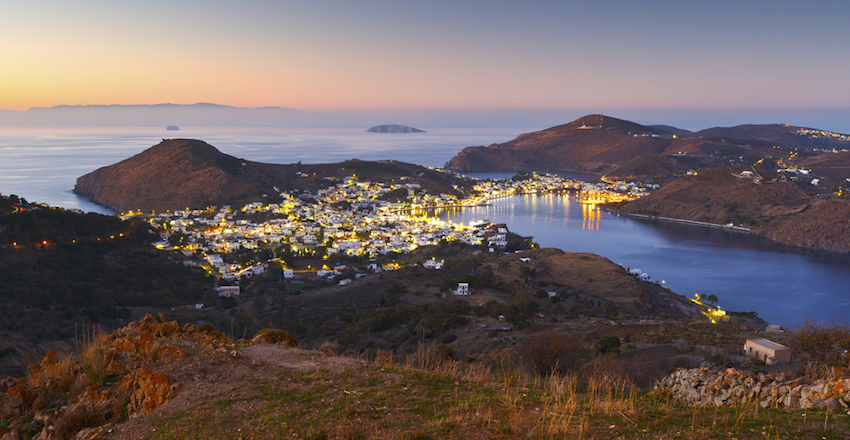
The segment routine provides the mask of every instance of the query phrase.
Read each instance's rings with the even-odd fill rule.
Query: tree
[[[709,294],[705,299],[713,305],[718,302],[718,299],[716,295],[712,294]]]
[[[521,266],[519,269],[520,273],[524,278],[526,282],[527,282],[529,278],[534,277],[536,274],[536,268],[533,268],[529,266]]]
[[[619,353],[620,348],[621,344],[621,340],[617,336],[611,335],[597,341],[595,345],[600,354]]]

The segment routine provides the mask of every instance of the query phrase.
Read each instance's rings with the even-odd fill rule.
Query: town
[[[285,277],[333,277],[340,273],[340,268],[323,265],[295,271],[273,253],[268,260],[235,261],[232,255],[238,251],[278,248],[285,245],[292,255],[318,257],[325,261],[336,255],[372,258],[393,253],[407,253],[423,246],[436,245],[443,241],[458,241],[471,245],[482,246],[492,252],[509,250],[506,228],[488,229],[486,220],[467,225],[443,221],[433,215],[433,209],[481,206],[494,199],[520,194],[572,193],[583,203],[593,207],[597,204],[625,201],[646,195],[648,188],[640,184],[612,181],[590,184],[548,174],[527,173],[511,179],[479,180],[464,199],[448,194],[430,195],[403,177],[397,185],[362,181],[351,175],[336,185],[315,192],[303,191],[281,192],[281,203],[251,203],[239,208],[228,206],[161,213],[149,218],[150,224],[161,233],[161,241],[154,244],[158,249],[182,251],[186,256],[199,255],[205,260],[204,269],[227,282],[237,282],[242,277],[260,274],[267,270],[270,260],[281,264]],[[368,266],[373,271],[392,270],[396,267],[390,262],[381,266],[374,262]],[[220,292],[238,293],[238,289],[228,287]],[[390,194],[396,195],[396,201],[390,201]],[[121,216],[127,219],[133,212]]]

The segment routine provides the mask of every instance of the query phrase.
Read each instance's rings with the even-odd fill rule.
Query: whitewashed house
[[[764,361],[766,364],[771,365],[790,362],[791,358],[791,351],[785,346],[763,338],[757,339],[748,339],[744,345],[744,353],[759,360]]]
[[[467,283],[458,283],[458,286],[456,292],[455,290],[455,295],[459,295],[463,296],[471,294],[470,293],[469,288],[469,284]]]

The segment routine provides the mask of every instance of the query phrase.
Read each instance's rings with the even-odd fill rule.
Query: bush
[[[252,344],[266,343],[273,344],[283,344],[289,347],[299,348],[301,346],[295,338],[287,332],[283,330],[271,328],[267,328],[259,331],[252,339]]]
[[[804,323],[796,325],[790,345],[796,356],[815,365],[832,366],[839,366],[848,364],[845,352],[850,346],[850,324],[844,319],[837,321],[819,322],[808,318]]]
[[[620,348],[621,344],[621,341],[618,336],[610,335],[596,342],[595,346],[600,354],[619,353]]]
[[[574,340],[564,335],[560,335],[550,332],[544,332],[531,337],[518,349],[524,362],[532,372],[542,375],[557,374],[564,374],[578,370],[584,361],[581,351],[573,344]]]

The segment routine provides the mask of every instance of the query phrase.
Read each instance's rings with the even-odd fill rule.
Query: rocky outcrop
[[[173,375],[178,375],[187,369],[188,361],[199,354],[228,361],[239,357],[239,348],[246,345],[247,341],[233,340],[211,328],[202,329],[192,324],[180,326],[165,315],[160,314],[156,316],[149,315],[108,335],[102,335],[81,349],[75,357],[60,359],[54,352],[48,352],[42,361],[28,367],[28,376],[20,379],[0,375],[0,438],[20,438],[22,432],[40,432],[36,438],[43,440],[70,439],[98,439],[114,423],[137,414],[149,413],[174,398],[179,389]],[[296,347],[299,343],[287,333],[279,330],[266,332],[265,338]],[[22,423],[9,424],[7,416]]]
[[[715,367],[702,367],[691,369],[679,369],[654,386],[653,394],[670,394],[674,401],[696,406],[736,406],[755,403],[764,408],[806,409],[814,407],[836,409],[840,406],[847,407],[850,400],[850,378],[844,378],[844,369],[834,368],[831,379],[815,380],[805,377],[790,380],[783,374],[773,375],[752,373],[731,368],[723,369]]]

